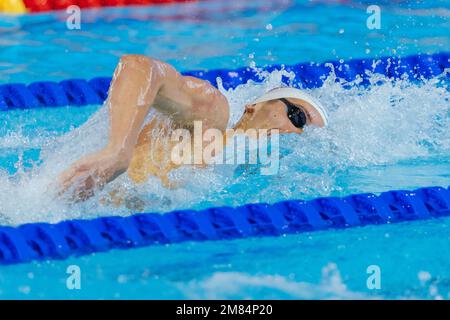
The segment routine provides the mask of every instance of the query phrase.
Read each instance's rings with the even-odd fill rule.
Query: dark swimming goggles
[[[281,98],[280,101],[281,101],[286,105],[287,109],[287,115],[293,125],[298,128],[303,129],[307,122],[307,117],[305,113],[301,108],[294,104],[288,101],[287,99]]]

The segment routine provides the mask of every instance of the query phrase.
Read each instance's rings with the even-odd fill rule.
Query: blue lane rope
[[[344,63],[337,61],[330,61],[318,64],[304,63],[284,67],[284,69],[295,73],[294,85],[304,88],[320,87],[323,83],[323,76],[330,73],[330,67],[325,65],[329,63],[333,65],[337,76],[348,81],[354,80],[359,75],[363,80],[362,84],[367,84],[366,70],[386,75],[392,78],[400,78],[405,72],[414,79],[428,78],[442,74],[445,68],[450,68],[450,53],[443,52],[430,55],[414,55],[401,58],[391,57],[386,57],[378,59],[354,59]],[[0,110],[22,109],[31,108],[65,106],[69,105],[80,106],[92,104],[100,104],[106,99],[111,77],[97,77],[88,81],[83,79],[71,79],[58,82],[45,81],[28,84],[8,84],[0,85]],[[232,70],[189,71],[182,74],[194,76],[207,80],[215,85],[217,77],[221,78],[226,89],[235,87],[250,80],[259,81],[261,80],[257,72],[249,68],[240,68]],[[264,69],[270,71],[281,69],[282,65],[274,65]],[[378,61],[377,66],[372,65],[374,61]]]
[[[126,217],[103,217],[90,220],[68,220],[56,224],[40,223],[32,223],[14,227],[0,227],[0,264],[11,264],[35,260],[64,259],[73,255],[82,255],[114,249],[123,249],[160,244],[176,243],[187,241],[221,240],[252,237],[275,236],[319,230],[354,227],[450,216],[450,188],[429,187],[410,191],[401,190],[384,192],[378,196],[373,194],[357,194],[340,198],[334,197],[320,198],[308,201],[296,200],[283,201],[273,204],[247,204],[240,207],[216,207],[198,211],[190,210],[180,210],[164,214],[150,213],[137,214]]]
[[[27,224],[17,227],[0,227],[0,264],[10,264],[35,260],[62,259],[72,255],[79,255],[119,248],[127,248],[186,241],[216,240],[263,236],[272,236],[333,228],[342,228],[450,216],[450,188],[432,187],[409,191],[387,191],[378,196],[371,194],[360,194],[339,198],[319,198],[311,201],[291,200],[271,204],[248,204],[238,208],[225,207],[211,208],[199,211],[183,210],[162,214],[148,213],[138,214],[128,217],[104,217],[91,220],[68,220],[57,224],[37,223]],[[98,104],[105,100],[111,78],[95,78],[90,80],[75,79],[58,82],[36,82],[28,85],[20,84],[0,85],[0,110],[73,105]],[[333,61],[337,76],[352,81],[358,75],[365,79],[365,69],[397,78],[406,72],[416,78],[430,78],[440,74],[449,66],[450,53],[439,53],[432,55],[416,55],[401,59],[391,58],[381,58],[374,70],[371,60],[353,60],[346,65]],[[215,85],[217,76],[221,78],[225,88],[234,87],[251,79],[256,81],[260,80],[258,74],[247,67],[235,70],[192,71],[184,73],[206,79]],[[322,86],[322,77],[330,71],[324,64],[299,64],[292,66],[284,66],[286,70],[295,72],[298,86],[310,88]],[[278,65],[265,69],[269,71],[282,67]]]

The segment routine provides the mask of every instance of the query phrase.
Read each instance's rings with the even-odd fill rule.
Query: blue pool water
[[[129,209],[101,203],[107,192],[119,188],[144,200],[144,210],[162,212],[174,209],[199,208],[221,205],[237,205],[249,202],[274,202],[279,200],[414,188],[433,185],[448,186],[450,181],[450,146],[449,95],[446,76],[418,84],[405,79],[395,82],[373,76],[378,86],[345,88],[331,76],[322,87],[309,92],[324,104],[330,115],[330,127],[324,130],[308,129],[302,136],[281,136],[282,154],[279,175],[263,176],[235,167],[214,167],[195,171],[179,169],[172,176],[184,182],[179,189],[167,190],[155,179],[136,187],[123,175],[103,192],[85,203],[69,205],[50,196],[54,179],[69,163],[85,153],[101,148],[106,142],[108,126],[105,110],[98,106],[0,112],[0,224],[13,225],[34,221],[56,222],[64,219],[116,214],[125,215],[132,213]],[[121,54],[142,53],[166,60],[182,70],[207,69],[331,60],[450,51],[449,31],[450,8],[447,2],[379,2],[382,9],[382,29],[374,32],[365,28],[365,2],[330,4],[320,1],[261,1],[250,3],[227,1],[208,1],[149,8],[83,10],[82,30],[66,30],[64,12],[20,17],[0,16],[0,83],[110,76]],[[450,298],[450,236],[448,219],[258,239],[180,244],[97,254],[68,260],[0,267],[0,298],[387,298]],[[236,120],[245,102],[266,89],[280,84],[282,72],[271,72],[263,84],[248,84],[226,92],[232,103],[232,122]],[[82,290],[73,292],[66,288],[66,267],[77,264],[82,270]],[[381,267],[382,289],[373,291],[366,288],[367,268],[370,264]]]

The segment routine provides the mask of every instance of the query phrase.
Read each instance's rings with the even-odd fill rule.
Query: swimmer
[[[182,76],[172,65],[141,55],[125,55],[120,60],[115,70],[106,103],[109,108],[110,124],[109,141],[104,148],[77,161],[59,177],[60,195],[70,190],[72,200],[79,201],[89,198],[99,189],[126,172],[135,183],[145,182],[150,175],[159,177],[167,188],[171,186],[166,174],[177,167],[171,160],[167,161],[170,150],[162,139],[160,143],[151,143],[153,132],[164,135],[174,128],[184,128],[192,131],[194,121],[201,121],[203,130],[214,128],[225,133],[230,115],[230,108],[226,97],[217,89],[207,81],[189,76]],[[246,106],[243,115],[233,129],[278,129],[280,133],[302,133],[305,126],[311,125],[322,127],[327,126],[327,118],[324,108],[309,95],[296,88],[278,88],[270,91]],[[145,124],[146,117],[152,109],[170,121],[170,128],[165,127],[164,123],[155,118]],[[152,151],[152,161],[145,161]]]

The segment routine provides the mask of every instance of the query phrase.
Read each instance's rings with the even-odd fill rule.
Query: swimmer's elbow
[[[109,102],[114,105],[127,106],[133,108],[137,105],[139,106],[144,105],[148,106],[152,104],[156,96],[165,83],[165,75],[163,69],[162,63],[143,55],[133,54],[122,55],[116,68],[111,85],[109,96]]]

